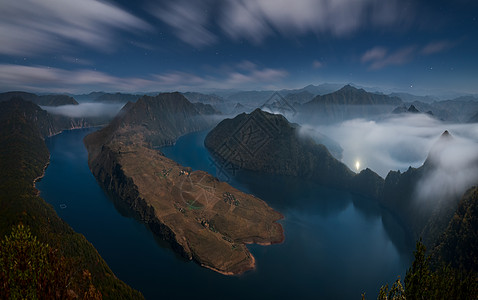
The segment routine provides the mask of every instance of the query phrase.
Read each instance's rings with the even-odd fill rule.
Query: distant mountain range
[[[93,93],[76,95],[74,96],[78,101],[83,102],[92,102],[113,103],[119,103],[136,102],[141,95],[122,93],[117,92],[117,93],[94,92]]]
[[[406,113],[411,114],[416,114],[423,113],[417,109],[412,103],[407,109],[407,107],[406,105],[400,106],[396,108],[391,112],[394,114],[402,114]],[[431,116],[433,116],[433,114],[430,110],[426,113]]]
[[[362,89],[358,89],[350,85],[347,85],[339,90],[328,94],[315,96],[312,100],[298,107],[297,108],[303,118],[309,122],[316,123],[340,122],[348,119],[374,117],[383,114],[389,113],[397,106],[402,104],[401,98],[393,97],[381,94],[369,93]]]
[[[24,100],[29,101],[41,106],[51,106],[72,105],[77,105],[78,103],[74,98],[66,95],[56,95],[58,94],[50,95],[38,95],[31,93],[24,92],[18,91],[14,91],[12,92],[0,93],[0,102],[7,101],[13,98],[20,98]]]
[[[383,89],[362,87],[351,83],[346,85],[340,84],[323,83],[318,85],[309,85],[299,89],[284,89],[277,91],[270,90],[248,91],[226,90],[217,89],[204,92],[187,92],[181,93],[192,103],[210,104],[213,108],[225,114],[233,114],[239,111],[233,107],[238,103],[246,107],[244,111],[249,112],[264,105],[274,93],[278,92],[286,101],[298,111],[302,112],[307,121],[336,122],[358,117],[371,117],[392,112],[394,108],[403,104],[408,106],[413,105],[421,112],[431,112],[440,120],[456,122],[468,122],[474,114],[478,112],[478,95],[459,96],[449,100],[442,100],[444,97],[432,96],[420,96],[402,92],[391,92]],[[73,96],[80,102],[92,102],[119,103],[134,102],[141,96],[138,94],[92,92],[92,93]],[[155,92],[146,94],[153,96],[159,93]],[[368,105],[363,108],[359,105]]]

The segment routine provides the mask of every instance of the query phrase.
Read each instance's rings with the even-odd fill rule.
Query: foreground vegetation
[[[454,268],[449,265],[446,265],[442,262],[439,267],[433,267],[432,260],[432,256],[426,254],[426,248],[420,240],[416,245],[416,249],[414,253],[414,260],[410,268],[407,273],[403,285],[399,277],[389,289],[388,284],[381,287],[377,300],[394,300],[417,299],[478,299],[478,279],[477,274],[472,271]],[[365,295],[362,295],[362,299],[365,299]]]
[[[102,295],[94,286],[91,281],[91,274],[87,269],[83,270],[77,266],[74,260],[65,258],[59,254],[57,249],[54,249],[47,244],[40,242],[36,237],[32,235],[30,229],[21,224],[12,229],[12,233],[4,238],[0,243],[0,299],[74,299],[78,298],[85,299],[102,299]]]

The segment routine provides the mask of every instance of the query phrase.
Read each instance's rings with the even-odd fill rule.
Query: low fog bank
[[[432,173],[421,180],[418,184],[415,193],[416,198],[435,203],[437,200],[461,197],[466,190],[472,186],[478,184],[478,147],[475,139],[468,137],[457,136],[452,134],[452,137],[444,137],[439,140],[433,145],[426,162],[433,166]],[[471,132],[476,134],[476,125],[475,128],[470,128]]]
[[[360,169],[370,168],[384,178],[390,170],[406,171],[409,166],[420,167],[424,162],[433,146],[444,131],[448,130],[454,138],[451,150],[444,151],[443,158],[439,160],[439,165],[443,167],[444,172],[451,166],[463,170],[462,174],[469,172],[468,176],[474,175],[476,170],[465,170],[465,166],[478,157],[478,126],[471,124],[445,124],[424,114],[394,115],[379,121],[373,121],[362,119],[349,120],[339,124],[314,126],[315,130],[337,141],[343,149],[342,160],[351,170],[356,170],[356,161],[360,162]]]
[[[113,118],[121,109],[125,105],[122,103],[81,103],[78,105],[66,105],[54,107],[55,106],[42,106],[41,108],[47,111],[52,114],[61,115],[73,118],[103,117]]]

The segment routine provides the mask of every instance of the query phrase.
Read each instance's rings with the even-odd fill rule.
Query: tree
[[[407,272],[404,282],[406,286],[402,286],[399,277],[389,291],[388,285],[382,286],[379,292],[378,300],[433,299],[478,299],[478,278],[477,274],[470,271],[455,269],[447,265],[442,264],[441,266],[435,269],[430,269],[430,256],[426,256],[426,248],[420,239],[416,244],[416,249],[414,252],[414,260],[411,267]]]
[[[57,250],[52,248],[47,244],[41,243],[31,232],[29,228],[21,224],[12,229],[10,236],[6,236],[0,243],[0,299],[74,299],[80,297],[84,299],[101,299],[101,295],[91,283],[91,274],[86,270],[81,274],[75,274],[72,261],[65,258],[59,255]]]
[[[407,272],[404,283],[405,283],[406,296],[410,299],[429,299],[430,293],[430,287],[432,280],[431,272],[429,268],[430,262],[430,258],[426,254],[426,248],[421,239],[416,243],[416,249],[414,252],[414,260],[411,267]]]
[[[401,282],[399,277],[394,283],[389,291],[387,283],[385,286],[382,286],[379,292],[379,294],[377,298],[379,300],[406,300],[404,287],[403,286]]]

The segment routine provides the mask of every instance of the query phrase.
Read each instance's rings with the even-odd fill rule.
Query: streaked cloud
[[[447,50],[453,47],[453,43],[449,41],[437,41],[439,42],[434,42],[430,43],[423,47],[423,50],[422,48],[421,53],[425,55],[429,55],[442,52]]]
[[[216,36],[210,32],[207,28],[209,20],[209,15],[207,14],[208,4],[209,1],[196,1],[180,0],[178,1],[169,1],[161,4],[150,5],[151,13],[159,19],[173,28],[177,35],[177,37],[183,41],[196,47],[200,47],[212,44],[217,40]]]
[[[289,75],[284,69],[261,68],[252,63],[242,62],[225,71],[213,71],[209,75],[175,71],[144,75],[144,77],[120,77],[89,69],[68,70],[43,66],[28,66],[8,64],[0,64],[0,90],[6,91],[11,90],[22,90],[36,92],[80,93],[95,90],[132,92],[165,91],[178,90],[183,91],[192,89],[213,88],[260,88],[284,79]],[[243,68],[248,64],[248,69]]]
[[[69,70],[54,68],[43,66],[27,66],[7,64],[0,64],[0,90],[21,90],[41,92],[78,92],[96,90],[107,90],[132,91],[146,87],[153,84],[153,81],[140,78],[122,78],[109,75],[105,73],[92,70],[80,69],[82,70]]]
[[[199,47],[214,44],[219,38],[220,31],[233,40],[247,40],[255,44],[262,44],[267,37],[279,34],[284,36],[293,37],[309,33],[324,34],[340,37],[353,33],[365,27],[391,27],[398,24],[407,24],[413,15],[410,4],[405,5],[397,0],[296,0],[292,2],[288,0],[224,0],[196,1],[180,0],[182,1],[152,2],[148,8],[151,13],[174,29],[179,39],[194,46]]]
[[[370,62],[370,69],[374,70],[381,69],[388,66],[393,65],[402,65],[411,61],[412,61],[416,53],[416,46],[408,46],[399,49],[393,52],[389,53],[384,49],[378,50],[375,48],[371,50],[373,52],[367,51],[362,57],[362,62]]]
[[[375,47],[369,50],[364,53],[361,59],[362,62],[376,61],[384,59],[387,53],[387,51],[385,48],[381,47]]]
[[[361,62],[369,65],[369,69],[374,70],[382,69],[382,68],[393,65],[402,65],[412,61],[417,56],[422,55],[426,56],[443,52],[453,47],[454,43],[450,41],[439,41],[429,43],[422,47],[420,47],[413,45],[403,47],[391,52],[387,48],[379,46],[374,47],[366,51],[361,57]]]
[[[352,33],[366,26],[392,26],[411,16],[402,13],[406,6],[400,6],[397,0],[382,1],[376,0],[297,0],[292,3],[287,0],[243,0],[239,1],[229,0],[225,6],[220,23],[227,34],[234,38],[245,38],[255,42],[260,42],[266,37],[277,32],[283,35],[292,36],[309,33],[326,34],[339,37]]]
[[[152,29],[147,23],[122,9],[108,2],[91,0],[74,1],[56,0],[2,0],[0,14],[0,54],[13,55],[37,55],[41,53],[56,52],[64,48],[72,49],[75,43],[92,48],[102,50],[109,50],[114,44],[114,38],[117,31],[125,31],[130,32],[143,31]]]

